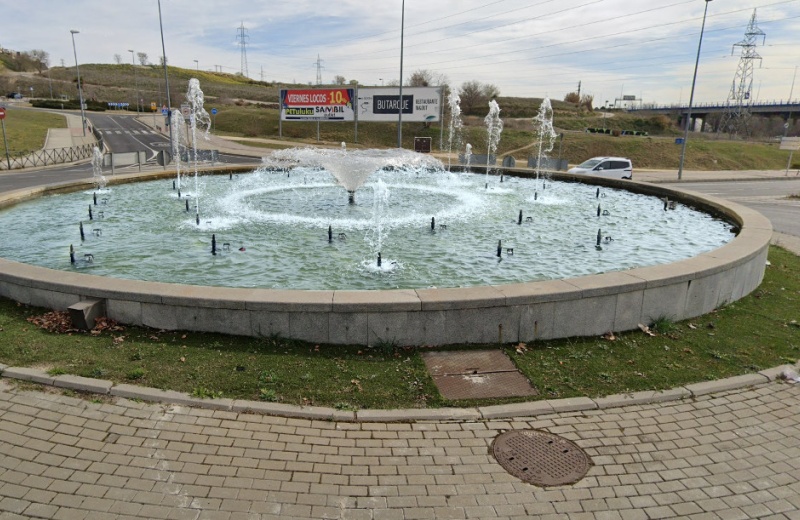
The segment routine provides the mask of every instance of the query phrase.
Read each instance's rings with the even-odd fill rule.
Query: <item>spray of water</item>
[[[204,96],[203,92],[200,88],[199,80],[194,78],[190,79],[186,97],[191,109],[189,120],[191,131],[195,187],[195,205],[196,213],[199,219],[199,195],[200,191],[199,186],[197,142],[197,129],[199,128],[204,131],[203,138],[207,140],[210,128],[210,117],[208,113],[204,108]]]
[[[93,149],[93,155],[91,163],[92,165],[94,185],[98,189],[104,189],[107,184],[107,180],[102,172],[103,162],[103,154],[96,145]]]
[[[173,109],[171,116],[170,122],[172,129],[172,153],[176,167],[176,186],[179,191],[181,188],[181,147],[184,135],[183,126],[183,115],[178,111]]]
[[[538,157],[536,169],[536,178],[539,179],[543,162],[545,162],[549,154],[553,149],[557,136],[553,126],[553,111],[549,98],[544,98],[540,106],[537,114],[533,119],[533,124],[537,135],[538,143]]]
[[[448,97],[448,102],[450,113],[450,118],[448,128],[448,171],[450,170],[451,164],[451,154],[454,147],[457,151],[461,147],[463,123],[461,118],[460,97],[455,91],[452,91]]]
[[[503,128],[503,122],[500,118],[500,107],[494,99],[489,102],[489,112],[484,120],[487,130],[487,161],[486,165],[487,185],[488,183],[488,178],[490,158],[495,155]]]

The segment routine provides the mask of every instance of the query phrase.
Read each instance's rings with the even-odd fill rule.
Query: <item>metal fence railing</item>
[[[45,166],[55,164],[61,164],[91,158],[96,144],[86,144],[78,146],[52,149],[45,149],[33,152],[13,154],[9,154],[8,157],[2,157],[0,164],[0,170],[16,169]]]

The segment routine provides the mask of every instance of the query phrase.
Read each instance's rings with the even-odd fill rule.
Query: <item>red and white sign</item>
[[[0,107],[0,120],[4,119],[6,114],[5,109],[5,108]]]
[[[354,121],[353,99],[355,91],[351,88],[320,88],[318,89],[281,90],[281,119],[289,121],[308,120],[343,121]]]

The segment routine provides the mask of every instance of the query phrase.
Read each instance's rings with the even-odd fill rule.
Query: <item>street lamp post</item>
[[[678,179],[681,180],[683,171],[686,150],[691,120],[692,107],[700,56],[708,5],[711,0],[704,0],[705,2],[704,11],[701,28],[692,83],[689,102],[687,109],[686,119],[684,123],[685,130],[682,145],[678,173]]]
[[[140,111],[140,95],[138,85],[138,81],[136,71],[135,59],[134,54],[134,50],[128,50],[132,55],[132,63],[134,75],[136,90],[136,102],[137,116]]]
[[[158,0],[159,21],[161,37],[163,63],[165,83],[165,88],[166,102],[168,109],[168,116],[171,120],[171,103],[168,78],[167,57],[165,50],[161,9],[160,0]],[[173,131],[171,123],[169,126],[170,143],[173,139]]]
[[[75,60],[78,86],[80,107],[81,109],[81,116],[82,122],[83,136],[87,135],[86,134],[86,127],[87,127],[85,114],[84,109],[84,100],[82,92],[82,88],[81,84],[79,68],[75,44],[74,35],[80,32],[76,30],[70,30],[72,37],[72,41]]]
[[[401,39],[400,62],[399,100],[398,107],[398,148],[402,148],[402,120],[403,98],[402,99],[403,91],[403,55],[404,23],[404,0],[402,1],[401,22]]]
[[[196,66],[196,72],[199,73],[199,62],[196,58],[195,60],[192,60],[195,62]]]

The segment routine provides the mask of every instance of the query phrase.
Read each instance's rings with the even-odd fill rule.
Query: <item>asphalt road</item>
[[[800,196],[800,178],[787,176],[787,180],[752,181],[681,183],[679,187],[722,198],[744,205],[758,211],[771,220],[775,231],[800,237],[800,198],[789,198],[790,194]]]

